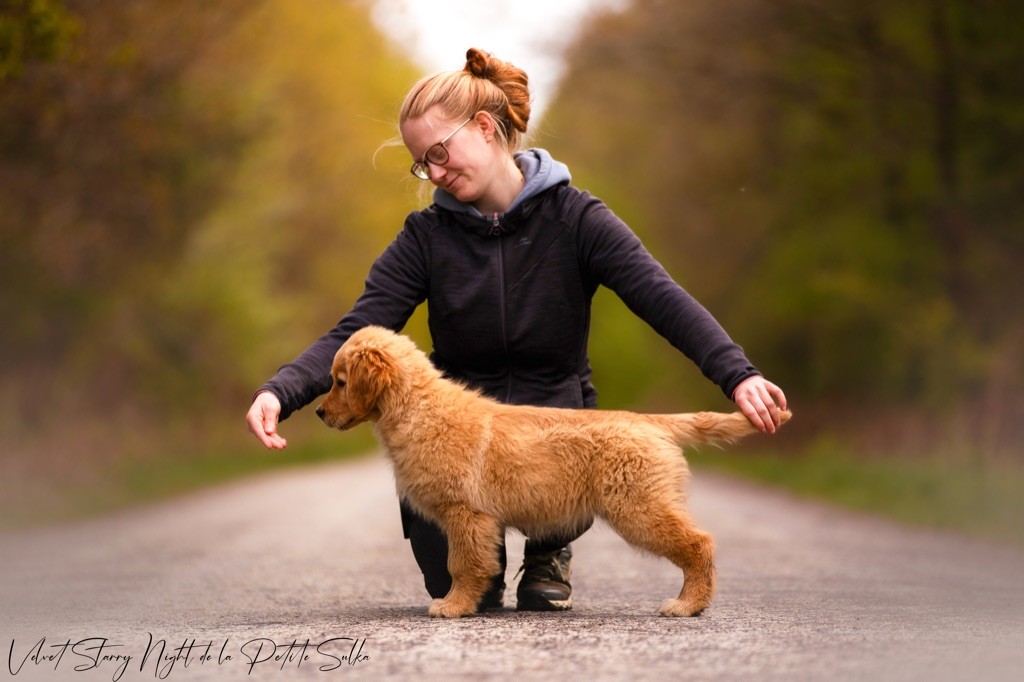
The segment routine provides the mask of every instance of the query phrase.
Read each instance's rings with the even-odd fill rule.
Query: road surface
[[[0,679],[34,680],[255,679],[261,680],[456,679],[911,680],[1024,680],[1024,552],[857,515],[700,471],[695,477],[690,501],[695,518],[716,537],[720,587],[714,604],[701,618],[671,619],[656,616],[660,601],[679,592],[680,574],[668,561],[636,553],[605,527],[597,526],[576,543],[574,611],[556,614],[516,613],[513,576],[522,554],[522,537],[510,534],[507,608],[478,617],[446,622],[426,617],[427,599],[400,525],[392,478],[382,456],[357,461],[277,472],[110,517],[45,529],[0,533],[0,652],[5,662]]]

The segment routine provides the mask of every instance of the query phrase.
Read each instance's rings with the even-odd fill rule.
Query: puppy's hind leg
[[[711,536],[687,520],[682,522],[680,537],[674,541],[674,552],[666,556],[684,571],[684,583],[678,598],[666,600],[660,607],[660,614],[666,616],[696,616],[709,606],[714,595],[716,583],[716,570],[714,564],[714,545]]]
[[[495,519],[466,508],[455,508],[442,515],[440,523],[449,541],[448,570],[452,577],[452,586],[445,598],[435,600],[428,610],[429,616],[455,618],[475,613],[479,602],[490,585],[492,578],[500,572],[499,549],[503,529]]]
[[[637,547],[669,559],[684,571],[684,584],[678,598],[666,600],[660,608],[660,614],[667,616],[697,616],[710,605],[715,589],[714,545],[711,536],[693,523],[681,502],[674,504],[654,502],[648,509],[634,509],[632,513],[618,513],[610,516],[608,520],[615,530],[626,540]]]

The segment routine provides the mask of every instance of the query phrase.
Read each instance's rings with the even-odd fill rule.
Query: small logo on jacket
[[[529,245],[533,242],[527,237],[523,236],[515,243],[514,247],[517,248],[524,247]]]

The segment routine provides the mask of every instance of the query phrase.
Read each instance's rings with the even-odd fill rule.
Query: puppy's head
[[[345,430],[365,421],[378,419],[387,394],[397,386],[399,378],[399,369],[395,358],[389,349],[390,341],[396,337],[390,330],[374,327],[367,327],[354,334],[339,350],[335,357],[332,368],[332,388],[316,410],[317,415],[330,427]]]

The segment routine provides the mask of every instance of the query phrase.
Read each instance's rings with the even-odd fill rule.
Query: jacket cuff
[[[745,380],[753,376],[763,376],[761,372],[751,367],[737,374],[722,386],[723,392],[729,400],[735,402],[733,395],[737,387]]]
[[[283,421],[293,412],[288,406],[288,404],[279,391],[269,384],[265,384],[258,389],[252,394],[251,403],[262,393],[270,393],[277,398],[281,406],[281,412],[278,418],[278,422]]]

